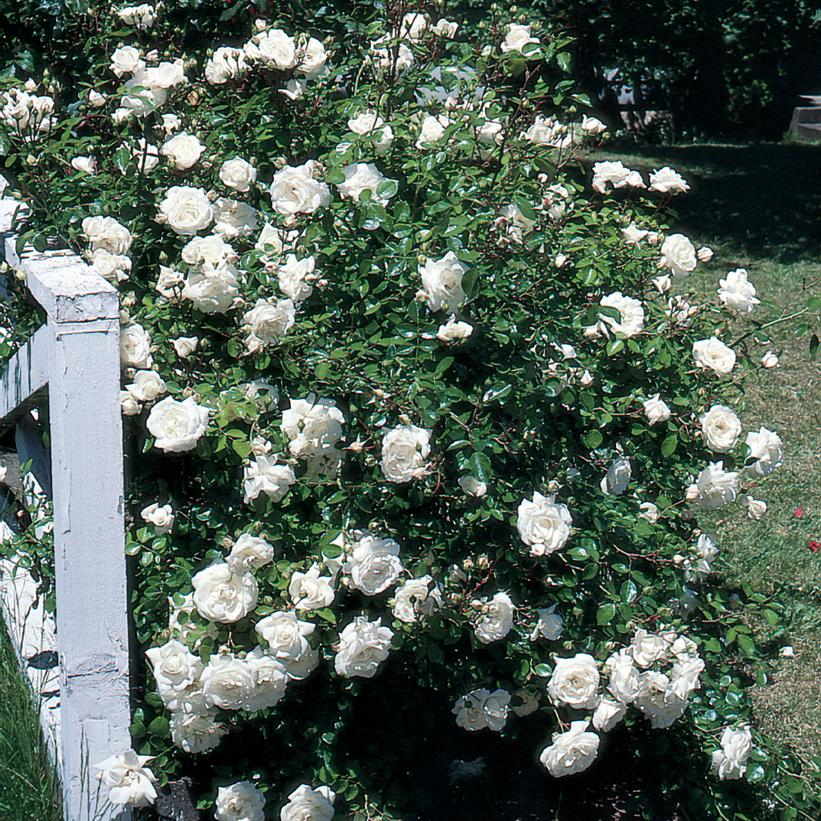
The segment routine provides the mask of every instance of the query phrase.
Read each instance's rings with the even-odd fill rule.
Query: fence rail
[[[66,821],[125,821],[131,814],[111,807],[98,792],[91,765],[130,747],[129,642],[127,583],[124,547],[123,451],[120,404],[119,305],[117,291],[74,253],[63,250],[36,251],[27,247],[18,253],[13,218],[22,204],[9,197],[0,197],[0,257],[25,276],[27,288],[48,316],[45,324],[17,351],[0,374],[0,430],[22,429],[32,407],[47,402],[50,439],[50,486],[52,490],[56,603],[56,647],[59,663],[59,721],[50,709],[47,724],[59,737],[51,740],[60,772]],[[30,601],[31,585],[22,577],[0,586],[11,637],[21,637],[26,627],[14,622],[35,612]],[[49,630],[43,627],[27,634],[48,641]],[[8,597],[21,596],[23,590],[28,598],[22,605]],[[7,187],[0,177],[0,196]]]

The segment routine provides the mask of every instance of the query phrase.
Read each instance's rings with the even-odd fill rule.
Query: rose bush
[[[191,777],[197,801],[217,818],[459,817],[441,791],[421,798],[404,775],[426,765],[413,742],[444,716],[435,736],[486,730],[526,745],[547,802],[559,794],[554,780],[608,766],[608,746],[641,750],[678,774],[684,761],[692,776],[660,778],[653,788],[656,816],[685,803],[695,815],[758,813],[803,789],[749,721],[749,666],[762,657],[743,612],[765,601],[749,590],[733,595],[711,576],[717,548],[699,526],[698,514],[743,500],[781,461],[781,440],[773,430],[745,431],[740,386],[759,367],[734,325],[759,302],[745,272],[728,273],[716,297],[699,301],[686,277],[712,255],[669,227],[670,200],[688,189],[678,172],[661,168],[649,179],[619,163],[583,163],[604,132],[564,73],[567,42],[497,9],[469,35],[431,9],[392,3],[343,42],[298,16],[259,18],[231,41],[188,37],[205,12],[180,25],[158,5],[112,15],[88,46],[88,68],[68,87],[9,81],[1,102],[6,158],[33,210],[20,236],[36,245],[58,233],[121,291],[123,411],[134,451],[127,550],[134,566],[134,626],[145,656],[132,729],[135,751],[113,750],[100,775],[112,801],[142,806],[182,775]],[[21,284],[11,277],[16,340],[36,322]],[[15,548],[35,553],[25,532]],[[743,789],[722,784],[748,775]]]

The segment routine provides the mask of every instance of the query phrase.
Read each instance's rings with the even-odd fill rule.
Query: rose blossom
[[[228,786],[219,787],[216,799],[214,816],[217,821],[264,821],[265,817],[264,807],[266,802],[264,795],[250,781],[241,781]]]
[[[503,689],[498,689],[492,692],[484,688],[480,688],[458,698],[451,712],[456,716],[456,725],[471,732],[487,728],[495,732],[501,732],[504,728],[508,717],[510,698],[510,693]]]
[[[157,780],[155,775],[146,765],[153,758],[149,756],[142,756],[130,749],[123,753],[114,755],[95,765],[95,769],[99,771],[97,777],[101,782],[102,787],[107,790],[107,799],[115,806],[145,807],[152,805],[158,796],[154,784]]]
[[[731,451],[737,444],[741,431],[741,423],[734,411],[724,405],[715,405],[699,417],[704,443],[713,451],[723,453]]]
[[[737,497],[739,489],[738,473],[725,471],[721,462],[714,462],[704,468],[698,476],[695,483],[689,486],[686,493],[687,500],[695,502],[707,509],[717,509],[734,501]]]
[[[737,729],[725,727],[720,738],[721,749],[713,752],[711,762],[711,770],[717,773],[721,780],[736,780],[744,777],[746,770],[746,764],[752,750],[752,737],[749,727],[743,726]]]
[[[232,572],[237,573],[243,573],[254,569],[258,569],[272,562],[274,557],[274,547],[264,540],[247,533],[242,533],[234,544],[226,561]]]
[[[693,355],[695,363],[699,368],[712,370],[716,373],[723,376],[727,375],[732,371],[736,361],[736,355],[734,351],[714,336],[708,339],[696,341],[693,345]]]
[[[216,562],[199,572],[193,577],[192,584],[194,589],[193,602],[197,610],[202,616],[210,621],[225,623],[234,623],[245,617],[256,607],[258,596],[257,582],[251,573],[234,573],[226,562]]]
[[[521,502],[518,508],[517,529],[523,542],[530,546],[531,555],[538,556],[548,555],[561,549],[566,543],[571,533],[572,521],[568,508],[562,504],[555,503],[555,496],[551,495],[546,497],[535,491],[531,501],[526,499]]]
[[[547,686],[548,695],[553,703],[557,705],[567,705],[577,709],[594,709],[598,700],[599,673],[596,660],[588,654],[578,654],[571,658],[556,658],[555,667]]]
[[[155,439],[154,446],[166,452],[183,452],[193,450],[208,426],[209,410],[197,404],[191,396],[180,402],[168,397],[154,405],[145,424],[149,432]]]
[[[570,730],[553,736],[552,744],[544,748],[539,760],[552,776],[560,777],[577,773],[587,769],[596,759],[599,746],[599,737],[594,733],[588,732],[589,721],[571,721]]]
[[[169,532],[172,528],[175,519],[171,505],[167,504],[160,507],[156,502],[142,509],[141,514],[141,518],[148,523],[153,525],[155,534],[159,535]]]
[[[668,236],[662,244],[660,251],[661,255],[660,266],[669,269],[674,276],[685,276],[695,270],[697,263],[696,250],[692,243],[686,236],[676,233]]]
[[[193,235],[207,228],[212,224],[214,217],[213,207],[204,190],[200,188],[185,186],[175,186],[168,189],[159,207],[159,219],[167,223],[174,232],[180,235]]]
[[[411,425],[401,425],[388,431],[383,438],[381,468],[386,480],[396,483],[405,483],[425,475],[427,468],[427,460],[431,452],[430,443],[431,431]]]
[[[352,553],[343,566],[343,572],[349,575],[352,587],[369,596],[375,596],[385,591],[396,582],[404,569],[399,557],[400,547],[395,540],[388,538],[379,538],[370,534],[365,534],[354,544]]]
[[[292,602],[297,610],[313,610],[329,607],[333,602],[335,596],[331,576],[322,576],[320,566],[314,562],[306,572],[293,572],[288,588],[288,592]]]
[[[286,217],[292,217],[298,214],[310,214],[330,203],[330,191],[326,183],[315,180],[314,176],[318,171],[318,164],[312,159],[300,166],[286,166],[275,173],[270,189],[271,201],[276,212]]]
[[[335,669],[338,675],[346,678],[357,677],[370,678],[374,676],[381,662],[387,660],[393,635],[393,631],[383,626],[378,618],[371,622],[365,616],[358,616],[342,630],[339,636],[339,647],[335,660]]]
[[[504,639],[513,627],[513,619],[515,611],[515,607],[508,594],[499,592],[495,594],[490,600],[485,599],[473,603],[478,609],[479,614],[475,622],[474,628],[477,639],[483,644],[488,644]]]
[[[257,172],[253,165],[247,161],[239,157],[227,160],[221,165],[219,172],[220,180],[228,187],[240,192],[248,192],[256,180]]]
[[[313,789],[308,785],[303,784],[291,793],[288,797],[288,802],[282,809],[280,815],[280,821],[332,821],[334,814],[334,806],[335,794],[328,786],[323,786]]]

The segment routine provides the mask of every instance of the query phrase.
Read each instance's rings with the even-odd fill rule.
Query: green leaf
[[[661,454],[665,457],[669,457],[676,451],[678,444],[678,437],[676,433],[671,433],[661,442]]]
[[[598,608],[596,616],[596,623],[601,626],[610,623],[614,617],[616,612],[616,608],[614,604],[608,602]]]

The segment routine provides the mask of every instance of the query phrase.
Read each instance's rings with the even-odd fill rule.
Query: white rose
[[[274,547],[261,538],[245,533],[240,535],[234,544],[226,561],[232,572],[241,573],[254,569],[258,569],[272,562],[274,557]]]
[[[374,676],[381,662],[387,660],[394,631],[381,625],[381,620],[377,618],[372,622],[363,616],[358,616],[341,631],[339,638],[339,647],[335,660],[335,669],[338,675],[346,678],[357,677],[370,678]]]
[[[120,353],[121,363],[124,367],[139,368],[150,368],[153,362],[150,352],[151,339],[148,333],[140,324],[131,322],[120,329]]]
[[[199,338],[195,336],[190,337],[180,337],[170,340],[176,353],[180,358],[185,359],[195,352],[199,343]]]
[[[638,335],[644,328],[644,311],[641,301],[625,296],[620,292],[615,292],[601,298],[600,305],[616,309],[620,315],[620,319],[607,315],[600,315],[597,324],[590,327],[597,332],[606,334],[613,333],[628,338]],[[586,333],[593,333],[591,329]]]
[[[450,119],[444,114],[438,115],[426,115],[423,120],[420,129],[415,145],[417,149],[422,149],[429,148],[433,145],[441,140],[444,135],[445,131],[451,123]]]
[[[199,160],[206,147],[200,143],[197,137],[183,132],[176,135],[165,142],[160,149],[160,153],[167,158],[177,170],[186,170],[194,166]]]
[[[526,689],[519,689],[512,694],[516,697],[518,703],[512,707],[514,714],[520,717],[526,717],[536,712],[539,708],[539,694]]]
[[[157,797],[157,793],[154,784],[156,777],[146,764],[153,759],[149,756],[140,756],[131,749],[126,752],[112,756],[93,766],[98,772],[97,777],[106,791],[108,800],[115,806],[147,807],[153,804]]]
[[[684,563],[686,581],[696,581],[712,572],[712,564],[719,554],[719,549],[712,538],[703,532],[698,538],[695,549],[695,557],[687,558]]]
[[[322,74],[325,70],[328,58],[327,53],[322,42],[314,37],[310,37],[300,48],[300,61],[296,70],[306,78],[310,79],[314,79]]]
[[[605,663],[604,668],[609,677],[608,689],[617,702],[630,703],[635,699],[638,692],[638,682],[639,671],[635,666],[633,659],[628,649],[622,649],[609,657]]]
[[[168,397],[159,402],[151,409],[146,424],[148,430],[155,439],[155,447],[167,452],[183,452],[193,450],[207,428],[209,413],[208,409],[200,406],[191,396],[180,402]]]
[[[207,268],[202,272],[194,272],[190,273],[184,283],[181,294],[182,298],[190,301],[195,309],[206,314],[225,313],[233,307],[239,295],[239,286],[236,269],[231,264],[222,264],[215,268]]]
[[[249,236],[255,232],[258,224],[258,211],[249,204],[231,198],[219,197],[214,204],[214,226],[212,230],[219,235],[230,238]]]
[[[450,39],[454,38],[459,28],[459,24],[455,22],[449,21],[445,18],[441,18],[431,28],[432,33]]]
[[[146,31],[152,28],[157,18],[157,11],[153,5],[147,4],[139,4],[141,5],[125,7],[116,11],[116,13],[120,20],[126,24],[133,26],[139,30]]]
[[[487,644],[504,639],[513,627],[515,607],[507,593],[497,593],[489,600],[479,602],[479,614],[474,626],[476,636],[481,643]]]
[[[284,697],[289,678],[285,666],[262,648],[258,647],[246,655],[245,663],[249,667],[254,679],[254,689],[246,701],[246,710],[255,711],[275,706]]]
[[[241,781],[228,786],[219,787],[216,799],[214,818],[218,821],[265,821],[265,797],[250,781]]]
[[[661,256],[660,266],[670,269],[673,276],[685,276],[695,270],[697,263],[696,250],[692,243],[686,236],[676,233],[668,236],[663,242],[660,250]]]
[[[160,218],[167,223],[174,232],[180,235],[193,235],[208,228],[214,221],[214,211],[211,203],[203,189],[189,186],[174,186],[166,191],[164,198],[159,206]]]
[[[756,298],[756,288],[749,282],[746,270],[740,268],[729,272],[725,278],[720,280],[720,286],[718,293],[721,302],[732,312],[741,315],[750,315],[761,301]]]
[[[148,523],[153,525],[157,535],[169,532],[173,526],[175,517],[171,505],[167,504],[160,506],[157,502],[143,508],[140,515],[143,520]]]
[[[234,248],[219,235],[213,234],[202,237],[197,236],[188,241],[182,250],[182,257],[183,261],[202,270],[209,270],[237,262],[238,256]]]
[[[402,73],[416,62],[413,53],[405,43],[400,43],[397,48],[392,44],[390,36],[386,36],[371,43],[370,49],[373,62],[378,72],[386,72],[392,70],[398,73]]]
[[[405,14],[400,22],[399,35],[400,39],[405,39],[411,42],[418,42],[424,33],[428,28],[428,20],[424,14],[417,12],[409,12]]]
[[[388,481],[395,483],[405,483],[424,476],[427,470],[427,460],[431,452],[430,443],[431,431],[412,425],[402,425],[388,431],[383,438],[381,467],[383,474]]]
[[[372,109],[366,109],[354,117],[349,119],[347,123],[349,129],[356,134],[372,136],[374,149],[378,155],[386,154],[393,142],[394,138],[393,131],[390,126],[386,126],[381,118]]]
[[[97,164],[96,159],[92,156],[76,156],[70,162],[71,166],[76,170],[91,175],[97,174]]]
[[[463,277],[467,270],[467,266],[460,262],[453,252],[447,252],[439,261],[429,257],[424,264],[417,268],[422,281],[422,286],[425,298],[431,310],[436,311],[445,309],[453,314],[463,303],[466,297],[462,284]]]
[[[673,195],[689,191],[690,187],[683,177],[670,167],[664,167],[659,170],[653,172],[650,176],[650,183],[649,190],[651,191]]]
[[[213,714],[192,713],[177,711],[172,714],[170,719],[172,740],[174,744],[186,752],[192,754],[207,752],[217,747],[222,739],[229,731],[226,725],[215,720]]]
[[[257,582],[251,573],[234,573],[226,562],[216,562],[194,575],[192,582],[194,590],[193,602],[197,610],[202,616],[210,621],[225,623],[234,623],[247,616],[256,607],[258,596]]]
[[[397,588],[393,602],[392,611],[395,617],[404,623],[415,623],[422,617],[430,616],[440,608],[442,603],[441,595],[431,576],[427,575],[418,578],[407,580]]]
[[[307,785],[301,785],[288,796],[288,802],[282,809],[280,815],[280,821],[332,821],[334,814],[334,806],[335,794],[328,786],[323,786],[313,789]]]
[[[330,191],[326,183],[316,180],[313,175],[318,169],[316,162],[310,160],[301,166],[286,166],[275,173],[270,189],[272,204],[276,212],[286,217],[291,217],[300,213],[309,214],[330,203]]]
[[[249,67],[246,60],[246,56],[242,49],[230,47],[220,47],[215,51],[206,64],[204,71],[205,78],[208,83],[215,85],[222,85],[245,74]]]
[[[639,172],[626,168],[621,161],[604,161],[593,164],[593,170],[592,188],[599,193],[605,193],[609,185],[615,189],[619,189],[628,187],[633,188],[645,187],[644,183]]]
[[[82,230],[90,244],[92,252],[102,249],[116,255],[128,255],[132,242],[132,237],[128,229],[112,217],[105,217],[97,216],[84,218],[82,222]]]
[[[203,666],[199,658],[191,653],[186,646],[174,639],[161,646],[153,647],[145,652],[150,662],[158,690],[161,694],[165,689],[177,693],[184,690],[193,684],[199,679]]]
[[[552,641],[556,641],[561,637],[563,630],[563,619],[560,613],[556,612],[557,604],[553,604],[546,608],[540,608],[536,610],[538,618],[536,624],[530,637],[532,641],[542,638]]]
[[[458,698],[451,712],[456,716],[456,725],[471,732],[487,728],[495,732],[501,732],[505,727],[509,713],[510,693],[503,689],[498,689],[492,692],[484,688],[480,688]]]
[[[632,467],[630,459],[622,455],[618,455],[613,460],[600,484],[600,488],[603,493],[610,495],[621,495],[625,493],[632,476]]]
[[[392,194],[382,194],[377,191],[382,181],[394,182],[387,180],[374,163],[360,163],[362,162],[343,167],[344,181],[337,186],[342,196],[358,202],[363,192],[368,191],[372,201],[382,205],[387,204]]]
[[[265,494],[272,502],[276,503],[282,500],[296,480],[293,469],[288,464],[277,464],[277,456],[257,455],[255,459],[250,461],[244,468],[243,481],[244,501],[248,503],[258,498],[261,494]]]
[[[716,452],[729,452],[736,446],[741,432],[741,423],[734,411],[724,405],[714,405],[705,413],[700,416],[699,420],[702,430],[702,436],[707,447]]]
[[[248,352],[253,353],[261,350],[268,346],[278,343],[287,332],[295,324],[295,305],[291,299],[272,301],[258,299],[254,307],[243,315],[242,320],[243,325],[248,332],[245,342]]]
[[[599,673],[596,661],[593,657],[587,654],[579,654],[569,659],[558,658],[555,661],[555,667],[547,686],[548,695],[553,703],[557,705],[565,704],[578,709],[591,709],[595,707],[598,700]]]
[[[525,47],[531,45],[538,47],[540,43],[539,39],[532,36],[530,25],[513,24],[509,24],[507,30],[505,38],[501,45],[501,50],[505,53],[513,51],[520,53],[524,53]],[[528,56],[536,56],[531,53],[534,50],[528,50]]]
[[[600,732],[609,732],[623,719],[627,709],[627,704],[604,697],[603,697],[595,709],[592,720],[593,727]]]
[[[639,676],[639,687],[634,703],[649,720],[653,728],[662,729],[671,725],[682,716],[687,706],[687,698],[682,698],[673,690],[669,678],[665,675],[655,671],[650,670],[642,672]]]
[[[257,173],[256,169],[251,163],[241,158],[237,157],[226,161],[221,165],[219,172],[220,180],[228,187],[240,192],[245,192],[249,191],[252,185],[256,181]]]
[[[659,511],[657,505],[648,501],[640,503],[638,517],[644,519],[652,524],[658,521],[659,515]]]
[[[297,47],[294,39],[283,31],[279,29],[269,29],[256,34],[244,47],[246,57],[250,60],[262,63],[268,67],[280,70],[293,69],[297,63]]]
[[[747,468],[759,476],[766,476],[782,464],[783,458],[783,443],[778,434],[762,426],[759,431],[748,433],[745,442],[750,450],[749,458],[755,461]]]
[[[166,392],[166,385],[164,381],[156,371],[148,370],[138,370],[134,376],[133,383],[129,384],[126,389],[137,401],[144,402],[153,402],[160,396]]]
[[[706,246],[701,246],[697,251],[697,257],[699,262],[708,263],[712,259],[714,255],[714,251],[710,247]]]
[[[554,117],[546,117],[536,116],[530,127],[522,134],[522,138],[538,146],[543,146],[561,149],[569,148],[572,144],[572,137],[566,125],[557,121]],[[563,186],[551,186],[548,190],[547,200],[552,200],[551,192]],[[551,216],[552,219],[558,219],[558,216]],[[594,187],[596,182],[594,178]]]
[[[539,760],[553,777],[562,777],[584,771],[594,762],[597,756],[599,745],[599,737],[594,733],[588,732],[589,721],[573,721],[570,726],[570,730],[553,736],[552,743],[541,752]]]
[[[736,355],[734,351],[714,336],[708,339],[696,341],[693,346],[693,355],[695,363],[700,369],[709,369],[720,375],[727,375],[732,372],[736,359]]]
[[[297,610],[313,610],[329,607],[333,602],[335,596],[331,576],[322,576],[320,566],[314,562],[307,572],[298,571],[292,574],[288,589],[291,600]]]
[[[648,234],[648,230],[639,229],[636,224],[633,222],[625,228],[623,228],[621,232],[626,244],[632,246],[638,245]]]
[[[245,709],[254,688],[254,677],[251,667],[232,653],[226,653],[219,655],[212,655],[203,669],[200,679],[200,684],[208,705],[228,710],[236,710]]]
[[[299,620],[295,613],[280,611],[272,614],[264,618],[256,624],[255,631],[262,640],[266,643],[274,657],[288,668],[291,663],[301,659],[311,652],[311,648],[307,638],[314,632],[315,626],[311,623]]]
[[[119,397],[122,414],[128,416],[134,416],[140,414],[142,410],[142,405],[126,390],[121,390]]]
[[[746,772],[746,764],[752,750],[752,737],[749,727],[744,726],[737,729],[725,727],[720,738],[721,749],[712,753],[711,764],[711,770],[717,773],[720,780],[734,780],[743,778]]]
[[[117,254],[113,254],[103,248],[99,248],[93,251],[91,265],[97,273],[112,284],[116,284],[127,279],[132,266],[131,260],[128,256]]]
[[[299,236],[298,231],[289,231],[275,227],[266,221],[263,227],[254,246],[255,250],[265,253],[264,259],[268,259],[272,256],[277,256],[294,246]]]
[[[607,126],[600,120],[594,117],[583,115],[581,126],[582,131],[589,135],[596,136],[601,134],[607,131]]]
[[[538,556],[548,555],[563,548],[571,534],[572,518],[566,505],[555,503],[555,495],[546,496],[534,491],[532,501],[526,499],[521,502],[518,508],[517,529],[523,542],[530,546],[531,555]]]
[[[667,421],[671,415],[670,407],[661,399],[658,393],[648,399],[643,401],[643,408],[648,421],[651,426],[661,422]]]
[[[313,286],[309,283],[315,279],[315,258],[311,256],[300,259],[294,254],[288,254],[284,262],[280,263],[277,268],[278,283],[281,291],[295,303],[307,299],[313,291]]]
[[[351,555],[343,565],[343,573],[350,575],[352,587],[369,596],[375,596],[385,591],[396,582],[404,569],[399,557],[400,547],[395,540],[388,538],[379,538],[366,533],[354,545]]]
[[[640,627],[635,633],[629,649],[635,664],[642,668],[647,668],[659,660],[666,660],[669,656],[676,635],[669,633],[653,634]]]
[[[124,46],[115,50],[111,56],[111,63],[110,68],[116,76],[122,77],[128,74],[141,73],[145,68],[145,64],[141,57],[141,53],[137,48],[130,46]]]
[[[697,477],[696,482],[688,487],[686,495],[687,500],[697,503],[707,509],[717,509],[736,500],[739,489],[739,482],[738,473],[725,471],[721,462],[709,463]]]
[[[335,401],[328,399],[317,399],[312,394],[304,399],[289,399],[290,407],[283,412],[281,430],[289,438],[289,449],[292,455],[302,459],[316,456],[333,448],[343,436],[344,415],[336,406]]]

